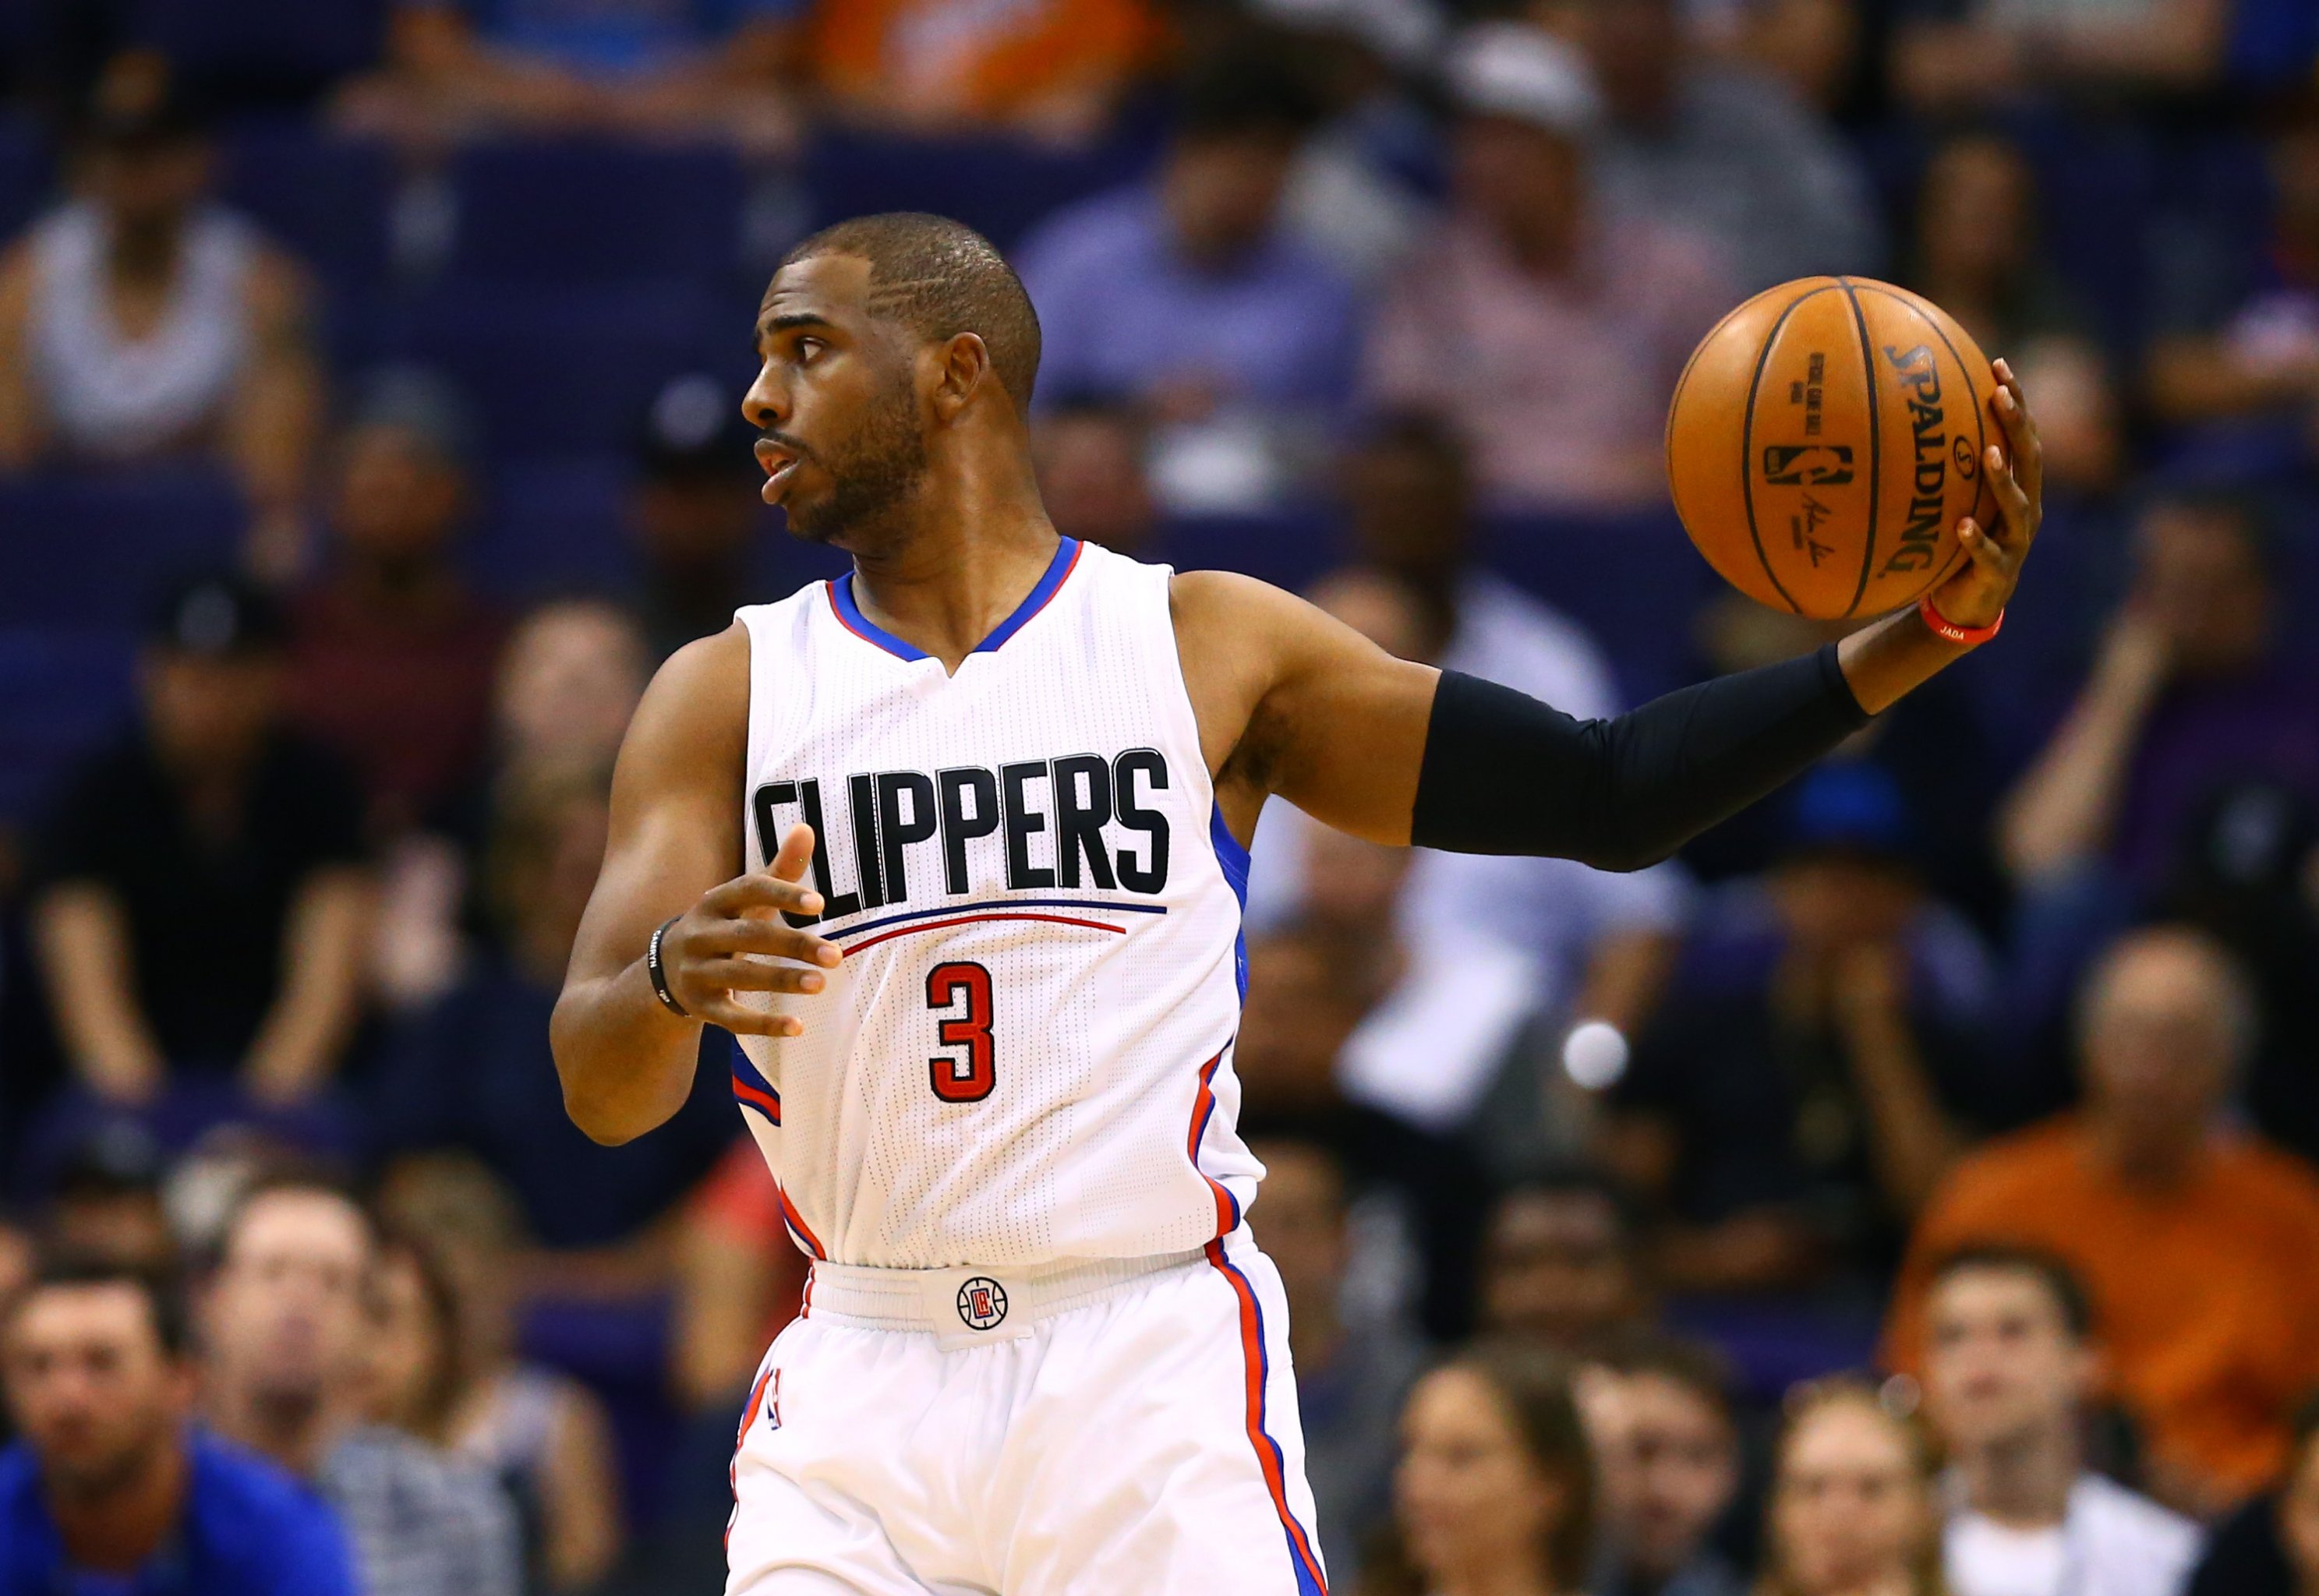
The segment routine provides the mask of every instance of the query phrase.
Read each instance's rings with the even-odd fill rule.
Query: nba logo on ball
[[[1007,1312],[1007,1297],[1002,1286],[992,1278],[978,1276],[968,1280],[960,1287],[956,1303],[959,1315],[966,1325],[976,1330],[988,1330],[1002,1322]]]

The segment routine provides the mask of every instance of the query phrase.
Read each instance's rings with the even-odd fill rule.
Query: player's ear
[[[935,346],[939,362],[932,399],[937,418],[945,422],[955,419],[983,385],[995,380],[987,347],[977,333],[961,332]]]

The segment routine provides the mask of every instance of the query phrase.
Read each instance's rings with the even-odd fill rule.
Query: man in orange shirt
[[[2082,1012],[2083,1101],[2079,1110],[1990,1145],[1952,1172],[1920,1219],[1896,1293],[1886,1343],[1887,1363],[1905,1373],[1920,1369],[1926,1286],[1942,1258],[1965,1244],[1999,1242],[2041,1249],[2066,1261],[2087,1282],[2107,1334],[2117,1393],[2144,1429],[2153,1486],[2179,1507],[2213,1511],[2261,1487],[2283,1461],[2287,1409],[2319,1384],[2319,1176],[2290,1156],[2219,1127],[2216,1114],[2253,1038],[2255,1014],[2243,978],[2219,946],[2188,927],[2160,925],[2122,937],[2092,974]]]
[[[1144,0],[1042,0],[993,6],[947,0],[821,0],[808,30],[807,58],[820,87],[843,113],[872,121],[932,129],[975,124],[1009,126],[1071,138],[1089,135],[1098,129],[1129,79],[1150,60],[1161,34],[1152,9]]]

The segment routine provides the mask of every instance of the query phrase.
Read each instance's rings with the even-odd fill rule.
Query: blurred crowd
[[[1057,527],[1151,560],[1236,567],[1295,587],[1394,653],[1501,681],[1584,717],[1833,636],[1717,590],[1665,505],[1661,420],[1688,350],[1732,304],[1798,275],[1872,274],[1927,293],[2020,373],[2046,440],[2048,521],[2005,634],[1782,793],[1640,872],[1381,849],[1268,809],[1250,881],[1243,1126],[1270,1173],[1250,1222],[1284,1276],[1320,1539],[1339,1591],[1388,1596],[2315,1596],[2319,1551],[2319,652],[2292,618],[2319,599],[2319,10],[2307,0],[46,0],[0,5],[0,1593],[139,1590],[443,1596],[717,1591],[734,1421],[804,1277],[711,1032],[693,1098],[654,1135],[601,1149],[563,1115],[546,1024],[604,843],[612,757],[654,667],[677,646],[832,568],[761,509],[739,401],[764,272],[809,228],[866,209],[950,211],[1007,249],[1043,322],[1035,451]],[[187,1536],[242,1561],[187,1568]]]

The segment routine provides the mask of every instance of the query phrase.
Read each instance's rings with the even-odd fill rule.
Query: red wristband
[[[1997,636],[2004,621],[2003,609],[1993,622],[1982,627],[1967,627],[1950,621],[1939,612],[1929,591],[1917,600],[1917,609],[1927,627],[1944,640],[1960,645],[1978,645]]]

